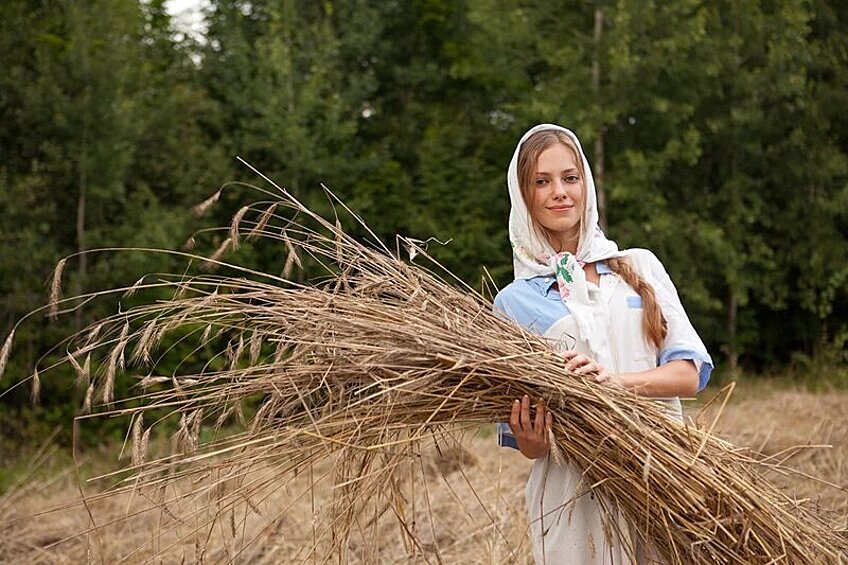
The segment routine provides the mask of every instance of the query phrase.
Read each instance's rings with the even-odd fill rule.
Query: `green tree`
[[[46,302],[48,280],[55,264],[63,256],[100,247],[123,246],[176,247],[189,230],[187,206],[208,191],[200,175],[208,174],[220,182],[216,154],[202,126],[206,95],[193,81],[195,74],[188,47],[176,43],[162,1],[78,2],[47,3],[13,0],[1,6],[4,75],[0,79],[0,152],[5,156],[0,171],[0,205],[7,216],[16,219],[0,228],[0,289],[3,295],[2,325],[7,332],[18,319]],[[153,254],[84,254],[67,264],[65,282],[66,294],[130,284],[143,273],[175,269],[173,262]],[[15,353],[8,374],[28,375],[40,354],[87,320],[115,310],[114,301],[100,306],[91,304],[74,317],[49,324],[36,317],[17,333]],[[64,421],[78,406],[71,389],[73,379],[56,376],[44,379],[43,421]],[[2,401],[20,411],[26,391],[5,394]],[[15,383],[4,379],[4,388]]]

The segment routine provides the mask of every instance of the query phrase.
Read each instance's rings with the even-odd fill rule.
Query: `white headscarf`
[[[522,135],[509,166],[507,177],[511,206],[509,221],[509,234],[513,251],[514,279],[524,279],[539,276],[557,276],[561,295],[578,325],[581,334],[595,354],[603,347],[604,336],[595,330],[593,306],[589,298],[586,280],[582,265],[623,255],[614,242],[606,238],[599,226],[596,191],[590,167],[577,136],[569,130],[553,124],[539,124]],[[556,130],[564,133],[572,140],[578,152],[583,169],[583,179],[585,205],[581,231],[576,255],[567,252],[558,254],[534,226],[521,192],[518,175],[518,162],[521,146],[531,135],[544,130]]]
[[[552,124],[540,124],[527,131],[519,141],[509,166],[507,176],[511,206],[509,221],[509,235],[513,250],[514,276],[519,279],[556,274],[556,252],[549,243],[533,226],[530,215],[521,193],[518,176],[518,159],[521,146],[531,135],[544,130],[555,130],[565,133],[573,142],[578,152],[583,168],[584,201],[585,199],[584,214],[576,259],[580,263],[591,263],[621,255],[615,242],[606,238],[598,224],[597,196],[591,169],[576,135],[568,129]]]

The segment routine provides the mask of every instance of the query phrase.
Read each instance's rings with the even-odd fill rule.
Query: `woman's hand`
[[[597,383],[612,382],[613,375],[609,374],[605,367],[592,358],[586,355],[573,350],[567,350],[562,354],[566,362],[565,368],[577,374],[591,377]]]
[[[642,396],[653,398],[687,397],[692,396],[698,391],[699,379],[698,369],[692,360],[674,360],[654,368],[641,371],[612,374],[608,372],[605,367],[590,357],[573,350],[568,350],[562,354],[566,361],[565,368],[577,374],[592,378],[595,382],[622,387]]]
[[[535,418],[531,420],[530,407],[530,397],[526,395],[520,400],[515,400],[511,412],[509,423],[521,453],[530,460],[544,457],[550,452],[550,431],[552,424],[552,414],[546,410],[544,403],[540,402],[536,408]]]

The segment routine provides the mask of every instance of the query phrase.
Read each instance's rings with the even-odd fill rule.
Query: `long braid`
[[[640,276],[628,261],[622,258],[613,258],[606,261],[611,270],[617,274],[635,290],[642,300],[643,308],[643,330],[647,341],[659,350],[667,334],[667,322],[657,301],[654,288]]]

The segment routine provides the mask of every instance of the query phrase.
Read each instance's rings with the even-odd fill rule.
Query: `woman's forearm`
[[[689,397],[693,396],[697,393],[699,382],[698,370],[692,360],[674,360],[653,369],[637,372],[623,373],[612,375],[611,380],[639,395],[656,398]]]

